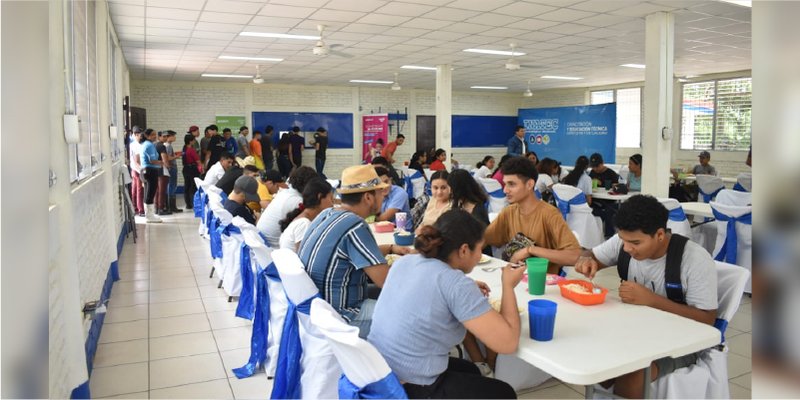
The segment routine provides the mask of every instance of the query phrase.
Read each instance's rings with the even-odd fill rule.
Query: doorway
[[[436,147],[435,129],[436,129],[436,116],[416,116],[416,131],[417,135],[416,142],[416,151],[424,151],[429,152]]]

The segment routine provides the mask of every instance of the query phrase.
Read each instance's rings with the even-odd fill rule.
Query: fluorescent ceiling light
[[[555,76],[541,76],[542,79],[548,79],[567,80],[579,80],[583,78],[578,77]]]
[[[498,90],[504,90],[509,88],[502,86],[472,86],[469,88],[474,89],[479,89]]]
[[[410,65],[404,65],[400,67],[403,69],[422,70],[428,70],[435,71],[438,69],[435,67],[422,66]]]
[[[632,63],[628,64],[624,64],[620,65],[620,66],[624,67],[642,69],[645,69],[646,67],[645,65],[641,64],[635,64]]]
[[[723,2],[751,8],[752,6],[752,1],[750,0],[718,0],[722,2]]]
[[[391,81],[371,80],[362,80],[354,79],[349,81],[349,82],[354,83],[365,83],[384,84],[392,84],[395,82]]]
[[[239,75],[223,74],[219,74],[205,73],[200,76],[204,77],[208,77],[229,78],[246,78],[248,79],[253,78],[253,75]]]
[[[224,56],[219,56],[219,59],[228,60],[244,60],[263,61],[280,62],[285,60],[281,58],[259,57],[234,56],[226,56],[222,55]]]
[[[497,55],[508,56],[523,56],[527,54],[516,51],[512,53],[511,51],[496,50],[480,49],[475,49],[471,48],[469,49],[465,49],[462,51],[467,52],[485,54]]]
[[[283,34],[279,33],[275,33],[253,32],[245,31],[238,34],[241,36],[261,37],[272,38],[310,40],[320,40],[320,36],[301,35]]]

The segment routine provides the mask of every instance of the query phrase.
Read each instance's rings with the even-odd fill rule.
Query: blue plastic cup
[[[530,332],[530,337],[537,341],[549,341],[553,339],[555,320],[557,309],[557,303],[548,300],[536,299],[528,302],[528,309]]]

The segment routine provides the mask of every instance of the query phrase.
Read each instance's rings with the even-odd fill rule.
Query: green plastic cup
[[[528,275],[528,286],[529,294],[534,295],[543,295],[545,291],[546,274],[547,274],[549,260],[544,258],[539,258],[534,257],[526,259]]]

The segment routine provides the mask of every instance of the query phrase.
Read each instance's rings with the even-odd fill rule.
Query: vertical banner
[[[518,123],[526,128],[525,138],[528,151],[535,151],[540,159],[548,157],[567,165],[574,165],[576,159],[583,154],[588,157],[593,153],[598,152],[610,163],[615,163],[616,137],[616,102],[598,105],[533,109],[519,109]]]
[[[362,116],[362,125],[363,141],[362,160],[364,164],[369,164],[373,158],[378,156],[383,148],[387,144],[389,127],[388,120],[388,114],[372,114]]]
[[[219,128],[218,132],[220,133],[226,128],[230,128],[234,136],[234,138],[239,131],[239,127],[246,126],[246,118],[243,116],[216,116],[216,124]]]

